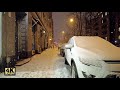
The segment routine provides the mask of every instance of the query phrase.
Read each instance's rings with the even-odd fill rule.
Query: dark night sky
[[[60,34],[63,30],[66,31],[67,29],[66,23],[68,19],[67,15],[71,12],[53,12],[53,22],[54,36],[54,40],[55,42],[59,42]]]

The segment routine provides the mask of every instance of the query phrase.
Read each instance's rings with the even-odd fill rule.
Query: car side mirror
[[[66,44],[65,47],[65,49],[70,49],[74,46],[70,44]]]

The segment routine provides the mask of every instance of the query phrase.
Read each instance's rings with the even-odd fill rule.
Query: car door
[[[72,51],[71,53],[72,49],[73,48],[69,49],[66,49],[66,58],[70,66],[72,55]],[[72,44],[73,46],[73,40],[71,38],[68,43],[68,44]]]

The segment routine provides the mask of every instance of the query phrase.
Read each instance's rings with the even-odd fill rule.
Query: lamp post
[[[49,47],[53,48],[52,47],[52,39],[50,37],[49,42]]]
[[[75,22],[73,18],[70,18],[69,21],[72,25],[73,34],[75,35],[75,29],[74,31],[75,26],[74,28],[75,24],[74,26],[75,23],[73,22]]]
[[[65,40],[64,39],[64,37],[65,31],[62,31],[62,40]],[[64,42],[64,41],[63,41],[63,42]]]

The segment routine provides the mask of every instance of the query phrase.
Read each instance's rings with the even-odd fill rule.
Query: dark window
[[[107,31],[103,31],[102,34],[102,35],[106,35],[107,33]]]
[[[99,28],[97,27],[95,29],[97,32]]]
[[[97,31],[94,35],[97,36],[98,36],[98,35]]]

